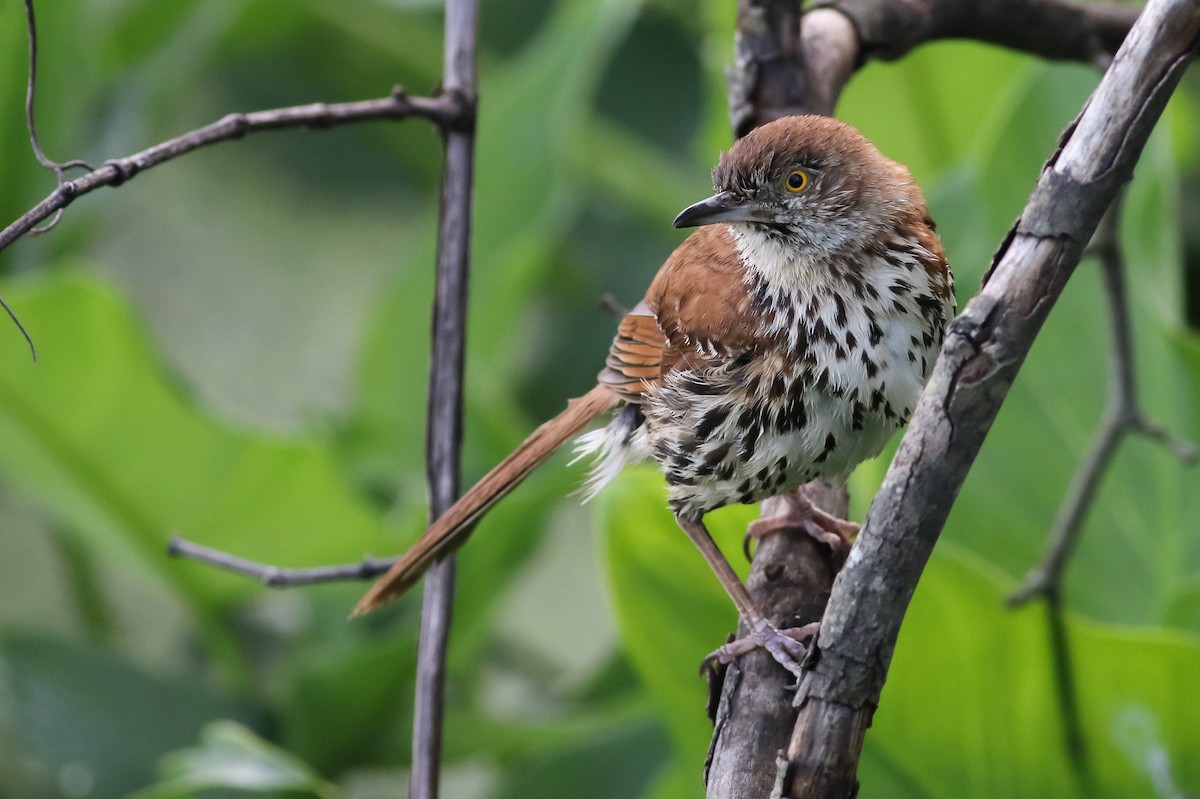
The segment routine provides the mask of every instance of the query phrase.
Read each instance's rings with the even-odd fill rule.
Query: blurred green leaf
[[[284,685],[287,692],[289,710],[281,724],[281,742],[292,752],[317,768],[325,770],[365,757],[388,755],[389,732],[411,712],[411,687],[415,673],[416,641],[409,628],[380,641],[359,641],[348,651],[339,653],[312,651],[290,667]]]
[[[1200,728],[1188,721],[1200,717],[1200,696],[1178,691],[1188,674],[1200,673],[1200,641],[1155,629],[1132,631],[1068,617],[1068,632],[1093,771],[1091,779],[1075,779],[1066,753],[1044,615],[1040,607],[1008,612],[1002,599],[1014,584],[946,543],[928,566],[907,616],[887,684],[863,752],[863,795],[896,797],[1123,796],[1148,795],[1150,749],[1129,752],[1130,725],[1154,729],[1153,746],[1165,752],[1174,778],[1185,792],[1200,786],[1200,769],[1188,755],[1200,745]],[[645,469],[623,476],[600,506],[614,598],[624,643],[672,734],[679,769],[698,776],[712,728],[704,715],[705,687],[688,667],[722,641],[732,626],[732,609],[703,562],[663,509],[661,478]],[[723,530],[714,525],[726,551],[736,551],[737,528]]]
[[[707,687],[698,670],[704,656],[726,642],[726,636],[737,629],[736,611],[699,552],[676,524],[665,502],[665,484],[656,470],[640,466],[629,470],[595,500],[603,536],[605,565],[623,643],[670,732],[678,760],[700,774],[712,729],[705,715]],[[754,514],[753,509],[739,506],[711,514],[705,519],[715,539],[730,556],[736,570],[744,574],[745,564],[739,548],[743,531]]]
[[[1068,615],[1067,628],[1091,775],[1074,777],[1065,748],[1044,609],[1032,606],[1016,612],[1005,609],[1004,597],[1015,585],[960,549],[943,544],[926,570],[904,624],[888,681],[864,749],[864,763],[880,756],[901,768],[921,791],[898,794],[877,790],[864,773],[863,795],[951,797],[1068,796],[1107,797],[1156,796],[1148,770],[1154,747],[1164,755],[1166,768],[1183,794],[1200,790],[1200,769],[1191,754],[1200,746],[1200,696],[1178,689],[1200,670],[1200,640],[1163,630],[1129,630]]]
[[[9,633],[0,640],[0,750],[5,756],[0,767],[1,793],[28,780],[21,797],[96,796],[122,796],[152,779],[152,762],[167,752],[192,740],[200,726],[211,719],[236,715],[246,719],[252,713],[193,679],[165,679],[141,671],[115,655],[101,653],[33,635]]]
[[[228,602],[258,590],[251,581],[193,563],[169,562],[164,553],[169,534],[179,530],[208,545],[267,562],[318,565],[386,549],[379,522],[345,489],[328,454],[312,443],[234,432],[197,410],[164,375],[125,305],[104,284],[77,274],[62,275],[6,284],[7,297],[18,307],[38,342],[40,362],[30,365],[18,336],[0,336],[0,353],[13,367],[0,375],[0,467],[12,482],[26,486],[92,547],[103,547],[105,556],[169,582],[204,620],[210,646],[232,659],[228,630],[216,618],[214,601]]]
[[[555,799],[566,795],[580,799],[620,799],[639,795],[653,776],[665,752],[666,746],[660,728],[651,721],[633,725],[623,725],[603,735],[593,735],[575,744],[546,746],[525,760],[515,762],[512,768],[506,770],[507,777],[495,795],[501,799],[534,798]]]
[[[171,528],[240,554],[286,565],[311,565],[397,551],[424,526],[424,387],[439,155],[436,132],[419,122],[259,136],[198,154],[73,205],[53,235],[19,242],[2,255],[5,273],[89,268],[108,276],[100,282],[70,272],[0,285],[37,337],[43,361],[31,367],[15,335],[0,336],[0,471],[4,476],[4,635],[21,626],[62,637],[80,669],[47,668],[48,700],[28,706],[48,725],[77,716],[90,731],[106,669],[122,692],[141,678],[233,684],[273,721],[261,734],[357,792],[376,774],[390,797],[406,765],[417,594],[352,625],[343,616],[362,586],[348,584],[270,595],[245,580],[161,557]],[[727,0],[569,0],[512,4],[489,0],[482,6],[481,101],[464,462],[468,482],[593,380],[615,323],[596,303],[606,292],[631,305],[682,234],[669,228],[671,215],[709,190],[709,169],[729,140],[722,69],[730,59],[734,17]],[[586,539],[588,521],[568,494],[583,473],[558,457],[497,509],[462,554],[449,690],[448,771],[470,799],[520,792],[526,771],[551,795],[577,770],[605,774],[586,790],[669,799],[696,796],[709,733],[697,663],[735,624],[728,600],[665,510],[663,481],[650,470],[633,472],[598,501],[602,556],[635,679],[613,647],[586,558],[547,558]],[[1038,611],[993,620],[999,595],[1033,562],[1104,401],[1107,333],[1096,271],[1085,264],[1052,315],[954,510],[946,541],[986,561],[951,581],[959,550],[936,556],[902,636],[894,673],[862,761],[864,796],[1001,796],[1004,789],[1076,791],[1062,760]],[[437,0],[260,0],[239,4],[65,1],[38,5],[42,32],[39,126],[50,155],[104,161],[238,109],[383,95],[394,83],[433,92],[441,70],[441,19]],[[1163,711],[1164,699],[1121,691],[1123,681],[1185,695],[1193,642],[1154,629],[1200,630],[1200,545],[1190,532],[1200,508],[1197,474],[1139,440],[1122,446],[1068,576],[1068,603],[1088,616],[1146,627],[1140,634],[1071,621],[1089,740],[1130,796],[1148,793],[1145,765],[1164,752],[1180,790],[1196,791],[1183,715]],[[854,78],[838,110],[895,158],[909,164],[928,195],[966,302],[1059,135],[1098,78],[1091,70],[952,41],[924,47],[896,63],[873,62]],[[1200,351],[1181,314],[1180,186],[1196,163],[1194,101],[1174,100],[1132,186],[1125,222],[1143,398],[1149,415],[1182,436],[1197,436]],[[93,761],[130,765],[146,784],[162,747],[142,746],[139,720],[132,736],[67,736],[75,753],[46,767],[28,737],[0,735],[0,794],[27,797],[85,788]],[[10,219],[47,194],[53,179],[31,157],[21,117],[25,67],[22,4],[0,5],[0,183]],[[202,722],[237,709],[191,713],[188,699],[154,693],[162,715],[187,719],[163,746],[186,746]],[[741,528],[755,511],[734,508],[709,519],[736,566]],[[859,515],[888,463],[866,463],[853,478]],[[115,655],[95,666],[81,618]],[[920,609],[927,589],[951,619]],[[992,636],[1008,636],[1027,658],[1018,662]]]
[[[300,760],[259,737],[246,727],[231,721],[219,721],[209,725],[202,731],[200,746],[167,755],[161,765],[166,780],[131,795],[130,799],[180,799],[199,795],[212,789],[226,789],[247,793],[276,793],[281,791],[329,799],[337,795],[334,786],[320,779],[312,769]]]

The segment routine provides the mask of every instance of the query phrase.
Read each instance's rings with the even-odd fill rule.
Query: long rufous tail
[[[464,543],[479,518],[548,458],[566,441],[577,433],[593,419],[614,407],[618,401],[616,394],[606,386],[599,385],[578,399],[570,400],[567,409],[535,430],[524,442],[463,495],[440,517],[431,525],[407,553],[389,569],[357,604],[352,615],[356,616],[370,611],[401,595],[414,584],[435,561],[446,556]]]

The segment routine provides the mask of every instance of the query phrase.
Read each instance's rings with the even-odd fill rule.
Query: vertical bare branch
[[[439,214],[437,271],[432,328],[432,348],[427,414],[427,477],[431,520],[438,518],[452,505],[459,492],[459,460],[462,425],[462,397],[474,150],[474,115],[470,123],[446,128],[443,177]],[[437,799],[441,749],[446,653],[454,592],[455,565],[453,555],[430,569],[425,577],[417,669],[413,743],[413,768],[410,786],[410,799]],[[460,96],[472,109],[477,95],[475,49],[477,25],[477,0],[446,0],[443,92]]]
[[[859,44],[850,20],[839,11],[823,8],[800,14],[800,3],[775,0],[739,0],[733,64],[728,70],[730,117],[735,136],[740,137],[761,124],[791,114],[813,113],[831,115],[839,93],[858,64]]]

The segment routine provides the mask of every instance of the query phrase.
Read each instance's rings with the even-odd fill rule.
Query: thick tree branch
[[[736,137],[770,120],[793,113],[831,114],[838,95],[856,67],[857,48],[854,30],[843,13],[823,8],[799,16],[799,5],[792,0],[739,0],[734,64],[727,72],[731,123]],[[790,677],[765,652],[752,652],[710,675],[710,715],[715,725],[705,769],[706,795],[711,799],[760,799],[769,795],[777,779],[775,765],[794,725],[796,711],[787,700]],[[776,535],[763,539],[755,553],[746,584],[758,608],[778,628],[799,627],[822,618],[836,571],[829,552],[809,537]],[[844,488],[814,482],[800,489],[816,506],[844,517],[848,512],[848,497]],[[764,517],[772,513],[770,500],[762,506]]]
[[[782,797],[851,797],[858,788],[854,773],[862,739],[882,689],[903,615],[958,490],[1030,346],[1105,211],[1127,178],[1200,36],[1200,7],[1186,0],[1151,0],[1059,151],[1046,166],[1029,203],[998,253],[988,281],[951,327],[947,342],[845,568],[836,579],[813,659],[796,695],[800,713],[788,752],[789,765],[781,780]]]
[[[734,64],[728,71],[730,117],[735,136],[740,137],[755,127],[786,115],[811,113],[830,115],[843,88],[860,62],[860,49],[854,26],[845,14],[830,8],[815,9],[796,19],[797,3],[778,0],[738,0],[738,28],[735,40]]]
[[[739,0],[735,60],[729,76],[729,106],[735,134],[739,136],[765,122],[788,114],[813,113],[832,115],[837,100],[854,71],[868,59],[897,59],[923,43],[952,38],[971,39],[995,44],[1050,59],[1108,64],[1140,11],[1129,5],[1081,3],[1053,0],[830,0],[799,17],[797,3],[777,0]]]
[[[793,678],[765,652],[760,650],[744,655],[715,677],[709,689],[720,694],[713,715],[714,729],[705,776],[708,797],[758,799],[769,796],[777,778],[774,765],[793,728],[796,711],[787,700],[788,686]],[[779,628],[799,627],[821,619],[837,571],[828,549],[809,536],[772,535],[761,540],[746,584],[765,616]],[[848,513],[848,496],[844,488],[815,483],[804,487],[805,495],[820,508],[845,518]],[[763,516],[770,516],[774,499],[763,503]],[[742,623],[738,635],[746,636],[749,630]]]
[[[851,0],[826,4],[800,17],[798,37],[793,34],[795,14],[786,0],[740,0],[735,64],[729,73],[731,120],[738,135],[757,125],[789,113],[832,114],[836,101],[854,71],[869,57],[896,58],[924,41],[952,37],[967,37],[999,43],[1046,57],[1096,62],[1115,51],[1138,14],[1139,8],[1017,0],[990,0],[980,3],[961,3],[954,0]],[[734,736],[721,733],[732,707],[748,703],[768,678],[773,664],[744,659],[736,684],[724,686],[708,776],[710,797],[761,797],[760,773],[774,769],[772,760],[752,759],[751,751],[766,755],[785,746],[773,723],[766,723],[754,744],[737,744]],[[813,600],[823,601],[827,593],[815,583],[807,594],[793,586],[764,579],[767,573],[806,574],[819,572],[824,556],[799,540],[780,537],[775,547],[759,549],[749,579],[756,602],[788,618],[820,616],[820,608],[812,609]],[[815,746],[802,766],[844,776],[846,791],[853,782],[867,716],[846,715],[837,706],[809,703],[809,719],[798,729],[792,755],[808,740]],[[795,784],[795,762],[779,787]],[[824,738],[819,744],[804,732],[819,729]],[[723,757],[726,747],[736,747],[737,756]],[[720,772],[724,763],[734,776]]]
[[[143,171],[205,146],[224,141],[239,139],[248,134],[264,131],[298,127],[322,129],[340,125],[378,119],[398,120],[408,117],[425,117],[445,128],[457,127],[472,116],[471,105],[456,91],[448,90],[432,98],[410,96],[397,87],[389,97],[372,100],[330,104],[320,103],[245,113],[230,114],[215,122],[126,157],[111,160],[76,179],[62,182],[52,193],[0,232],[0,252],[37,225],[84,195],[104,186],[117,187]]]
[[[1070,2],[1066,0],[971,0],[834,0],[827,4],[843,12],[855,23],[863,58],[897,59],[922,43],[942,39],[961,38],[987,42],[1048,59],[1093,62],[1115,54],[1141,10],[1136,6],[1117,4]]]

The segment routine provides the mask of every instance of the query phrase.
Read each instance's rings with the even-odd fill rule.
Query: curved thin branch
[[[271,588],[289,588],[336,581],[373,579],[386,572],[395,562],[395,558],[374,558],[366,557],[356,563],[308,568],[286,568],[257,562],[235,556],[223,551],[200,545],[176,535],[171,537],[167,549],[168,556],[191,560],[247,576]]]
[[[36,18],[33,0],[25,0],[28,48],[28,71],[26,91],[25,111],[26,125],[31,147],[38,162],[45,168],[53,172],[59,185],[65,181],[65,168],[84,166],[83,162],[75,161],[61,164],[49,158],[41,147],[36,128],[35,106],[37,75],[37,41]],[[30,229],[29,235],[37,235],[50,231],[60,221],[62,209],[58,209],[51,220],[44,226]],[[20,327],[20,323],[8,308],[9,317]]]
[[[457,127],[470,112],[469,104],[456,92],[445,92],[435,97],[411,97],[397,87],[389,97],[371,100],[331,104],[319,103],[245,113],[230,114],[215,122],[126,157],[112,160],[76,179],[64,182],[43,200],[0,232],[0,252],[38,224],[84,195],[104,186],[117,187],[143,171],[200,148],[224,141],[239,139],[248,134],[264,131],[298,127],[319,129],[377,119],[397,120],[409,117],[424,117],[446,128]]]

